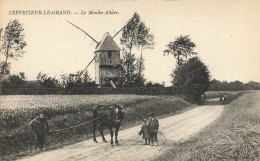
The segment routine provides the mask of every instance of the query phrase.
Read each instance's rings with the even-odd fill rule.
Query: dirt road
[[[106,160],[110,161],[119,160],[117,161],[125,160],[130,161],[149,160],[162,153],[167,149],[170,143],[175,141],[184,140],[197,133],[203,128],[211,123],[220,115],[223,110],[224,106],[220,105],[212,105],[206,106],[199,106],[191,110],[181,114],[165,118],[159,120],[160,126],[159,128],[160,134],[158,135],[159,139],[159,146],[142,145],[143,143],[142,137],[138,135],[141,126],[136,126],[125,130],[119,131],[119,140],[120,146],[111,146],[107,143],[103,143],[100,137],[96,138],[100,143],[94,143],[91,139],[55,150],[44,152],[31,157],[26,157],[20,160],[25,161],[69,161],[73,160],[102,161]],[[110,140],[110,136],[107,135],[105,136],[108,141]]]

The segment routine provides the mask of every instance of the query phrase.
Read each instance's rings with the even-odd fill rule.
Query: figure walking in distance
[[[44,150],[43,149],[45,143],[46,137],[47,132],[49,131],[49,127],[48,124],[47,119],[44,112],[42,112],[41,111],[40,116],[39,116],[32,120],[30,123],[32,129],[35,134],[36,138],[36,149],[40,150]]]
[[[150,145],[153,146],[155,141],[156,145],[158,145],[158,140],[157,135],[159,127],[159,121],[154,117],[154,113],[152,112],[148,114],[149,120],[150,118],[149,123],[149,128],[151,143]]]

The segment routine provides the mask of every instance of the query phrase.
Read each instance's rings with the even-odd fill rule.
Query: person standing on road
[[[41,111],[40,116],[39,116],[32,120],[30,123],[32,129],[35,134],[37,143],[36,144],[36,148],[39,150],[43,150],[43,147],[45,143],[46,137],[46,135],[49,130],[48,122],[47,121],[47,117],[46,119],[45,114],[46,113],[42,112]]]
[[[152,112],[148,114],[149,120],[150,118],[149,122],[149,126],[150,136],[151,144],[149,145],[153,146],[155,141],[156,145],[158,145],[158,140],[157,135],[159,127],[159,121],[154,117],[154,113]]]
[[[143,135],[143,139],[145,140],[145,145],[150,144],[150,138],[149,127],[149,123],[144,117],[143,120],[143,124],[139,133],[139,135]]]

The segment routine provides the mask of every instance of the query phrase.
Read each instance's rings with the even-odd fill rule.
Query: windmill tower
[[[79,76],[81,76],[91,63],[95,60],[95,83],[100,86],[111,86],[116,89],[116,86],[120,85],[120,64],[121,66],[120,57],[120,49],[116,43],[113,39],[124,27],[119,30],[113,37],[108,33],[104,34],[104,35],[100,42],[97,41],[86,32],[77,26],[72,23],[68,21],[66,21],[77,28],[83,32],[90,38],[95,42],[97,43],[94,53],[95,55],[94,57],[89,63]]]
[[[109,33],[105,33],[101,41],[97,44],[95,51],[95,71],[96,73],[95,78],[95,82],[101,86],[108,86],[112,85],[114,88],[119,85],[120,85],[120,49],[113,39]]]

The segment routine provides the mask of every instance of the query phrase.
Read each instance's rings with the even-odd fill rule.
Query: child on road
[[[139,135],[142,135],[143,133],[143,138],[145,141],[145,145],[150,144],[150,139],[149,126],[149,122],[147,122],[147,121],[144,117],[143,119],[143,124],[139,133]]]
[[[158,145],[158,140],[157,135],[159,127],[159,121],[154,117],[154,113],[152,112],[148,114],[149,120],[150,118],[149,122],[148,127],[149,125],[149,130],[151,142],[151,144],[149,145],[153,146],[155,141],[156,145]]]

